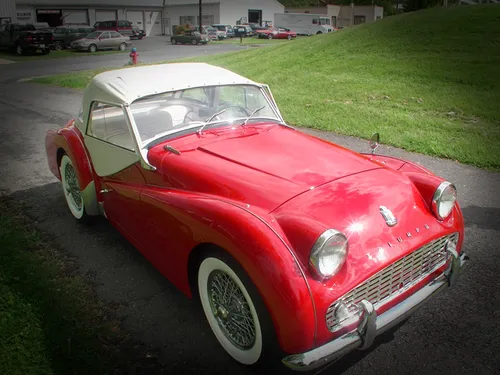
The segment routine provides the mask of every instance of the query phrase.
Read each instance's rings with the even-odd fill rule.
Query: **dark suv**
[[[54,40],[54,50],[61,50],[65,48],[69,48],[70,44],[75,40],[83,38],[95,30],[95,28],[90,26],[80,26],[77,25],[73,26],[64,26],[56,27],[53,32]]]

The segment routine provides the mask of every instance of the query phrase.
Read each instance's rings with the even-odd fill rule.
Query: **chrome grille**
[[[364,282],[353,289],[330,306],[327,311],[326,320],[328,329],[332,330],[336,324],[335,311],[335,304],[339,301],[343,301],[347,306],[351,312],[356,311],[356,304],[365,299],[369,301],[376,308],[382,305],[414,285],[443,265],[448,260],[450,255],[445,250],[445,243],[450,239],[456,242],[458,241],[458,233],[455,233],[439,238],[425,245],[388,266]]]

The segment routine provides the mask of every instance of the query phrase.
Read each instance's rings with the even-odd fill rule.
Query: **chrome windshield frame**
[[[207,124],[201,121],[194,123],[191,125],[161,133],[143,142],[140,137],[138,128],[135,122],[134,116],[132,112],[131,105],[145,98],[143,97],[139,97],[128,105],[123,106],[126,114],[127,120],[134,136],[134,140],[141,158],[141,164],[148,169],[155,169],[147,160],[147,153],[150,145],[159,139],[174,135],[178,133],[185,133],[190,130],[194,130],[193,133],[196,133],[195,129],[199,128],[205,125],[209,126],[218,123],[223,124],[229,122],[219,120],[211,122]],[[267,104],[275,115],[275,118],[267,116],[256,116],[251,118],[250,120],[267,119],[288,127],[293,128],[285,123],[285,122],[270,91],[269,86],[257,83],[246,83],[244,84],[231,84],[217,85],[212,87],[233,86],[252,86],[258,89],[263,96]],[[231,122],[243,121],[248,118],[246,117],[231,119]],[[182,90],[174,90],[177,91],[182,91],[188,89],[200,88],[206,86],[194,86],[192,87],[187,87]],[[155,96],[167,94],[175,91],[167,91],[156,94]]]

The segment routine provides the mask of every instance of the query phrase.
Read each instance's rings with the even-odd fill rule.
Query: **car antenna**
[[[222,110],[218,112],[217,112],[210,117],[210,118],[206,120],[202,127],[196,132],[199,134],[201,134],[201,132],[206,125],[214,118],[219,115],[228,110],[228,108],[226,108]]]
[[[243,123],[242,126],[245,126],[248,121],[249,121],[252,116],[264,108],[265,108],[266,105],[263,106],[259,108],[258,108],[251,113],[250,116],[247,117]]]

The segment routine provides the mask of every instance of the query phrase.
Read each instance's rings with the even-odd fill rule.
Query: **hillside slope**
[[[291,124],[318,128],[366,138],[376,131],[380,131],[383,142],[410,150],[448,158],[496,170],[500,168],[500,4],[425,10],[386,18],[378,22],[341,30],[334,34],[300,38],[284,45],[195,59],[225,67],[256,80],[270,85],[286,119]]]

